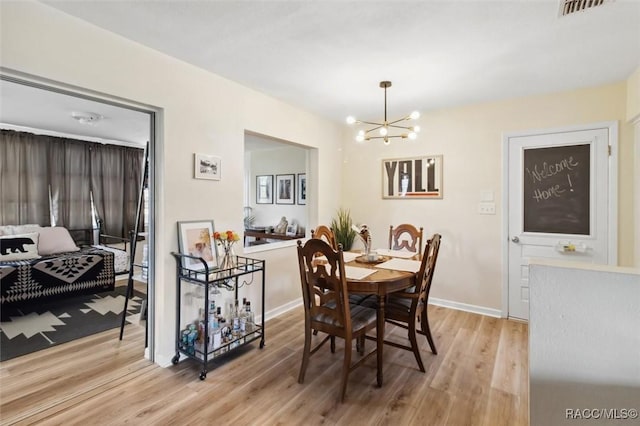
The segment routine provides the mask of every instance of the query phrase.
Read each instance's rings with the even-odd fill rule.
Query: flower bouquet
[[[214,232],[213,237],[215,242],[221,247],[223,252],[223,256],[222,261],[219,262],[219,268],[224,270],[225,269],[230,269],[236,267],[236,259],[235,254],[233,251],[233,247],[236,242],[240,240],[240,238],[238,234],[230,230],[226,230],[228,231],[222,233],[218,232]]]

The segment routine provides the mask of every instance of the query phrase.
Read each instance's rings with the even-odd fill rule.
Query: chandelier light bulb
[[[355,139],[356,139],[357,142],[363,142],[364,140],[364,135],[362,134],[358,134]]]
[[[385,136],[383,144],[387,146],[390,145],[390,140],[386,137]]]
[[[351,116],[348,116],[346,119],[347,124],[354,124],[356,121],[355,117]]]
[[[380,128],[379,132],[381,136],[387,136],[388,132],[388,130],[386,126],[384,126]]]
[[[420,126],[414,126],[413,128],[413,132],[418,133],[420,132]]]
[[[410,132],[408,135],[409,139],[414,140],[417,138],[417,134],[414,132]]]
[[[414,111],[410,114],[410,118],[416,120],[414,119],[418,119],[420,117],[420,113],[418,111]]]

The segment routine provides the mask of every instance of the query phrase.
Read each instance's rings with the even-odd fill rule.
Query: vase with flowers
[[[237,260],[233,248],[235,243],[240,240],[239,234],[230,230],[223,232],[215,232],[213,235],[214,241],[221,247],[223,254],[222,260],[218,263],[221,270],[226,270],[231,269],[237,266]]]

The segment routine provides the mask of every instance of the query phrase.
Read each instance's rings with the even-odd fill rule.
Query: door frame
[[[608,229],[608,264],[617,266],[618,256],[618,137],[618,121],[608,121],[589,124],[516,132],[504,133],[502,139],[503,150],[502,155],[502,170],[503,174],[502,197],[503,201],[502,210],[502,303],[502,309],[501,316],[507,319],[509,311],[509,225],[509,142],[511,138],[589,130],[604,129],[608,130],[610,152],[608,162]]]
[[[149,156],[148,175],[149,209],[148,250],[147,307],[146,344],[143,357],[155,363],[155,324],[156,300],[155,293],[156,257],[156,219],[159,215],[158,213],[160,198],[156,171],[159,167],[162,139],[161,140],[162,109],[151,105],[141,103],[131,100],[52,80],[0,66],[0,78],[7,81],[78,98],[107,104],[121,108],[133,110],[149,114]]]

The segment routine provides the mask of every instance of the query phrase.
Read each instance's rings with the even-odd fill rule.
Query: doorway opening
[[[123,158],[133,153],[135,157],[132,163],[122,163],[118,173],[130,175],[126,178],[139,187],[143,170],[134,170],[122,164],[139,164],[143,161],[141,153],[148,144],[148,174],[144,189],[134,197],[141,200],[143,207],[140,221],[143,225],[143,231],[139,235],[136,253],[127,253],[135,259],[134,263],[139,264],[146,260],[145,280],[135,287],[146,290],[146,329],[154,330],[154,280],[155,270],[154,259],[155,223],[155,181],[154,177],[156,144],[156,111],[131,101],[51,82],[44,83],[41,79],[4,70],[0,78],[3,109],[0,113],[0,128],[37,137],[47,136],[53,141],[63,140],[75,145],[89,144],[97,150],[102,147],[109,147]],[[90,207],[85,208],[91,214],[85,235],[75,236],[76,240],[88,245],[100,244],[99,219],[112,218],[111,223],[124,220],[115,213],[104,213],[109,207],[109,195],[99,194],[92,190],[88,196],[91,200]],[[121,231],[120,237],[126,240],[136,218],[122,212],[126,220],[115,228]],[[149,333],[145,343],[145,356],[153,362],[154,346],[153,333]],[[104,156],[104,172],[97,172],[93,175],[103,175],[114,170]],[[49,193],[49,212],[55,212],[56,195]],[[51,221],[42,220],[41,227],[57,225],[54,213],[50,213]],[[123,205],[132,203],[134,212],[137,203],[130,200],[117,207],[121,212],[132,211]],[[116,288],[126,284],[126,276],[116,276]],[[96,196],[101,196],[102,206],[98,207]]]

